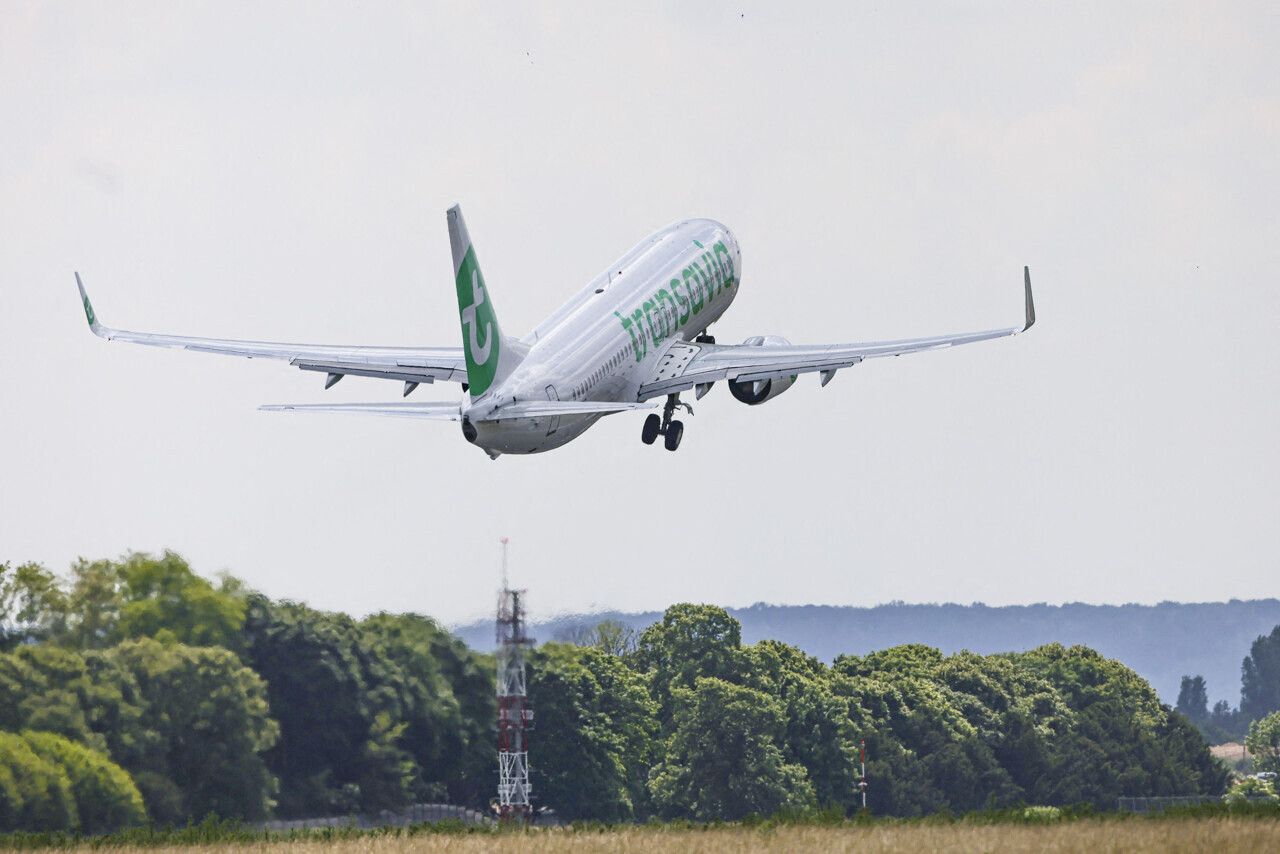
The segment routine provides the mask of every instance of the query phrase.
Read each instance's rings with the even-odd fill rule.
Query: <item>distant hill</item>
[[[1254,639],[1280,624],[1280,599],[1188,604],[1165,602],[1153,606],[1129,604],[1117,606],[1080,604],[989,607],[985,605],[912,605],[897,603],[869,607],[757,605],[728,611],[742,624],[744,642],[773,639],[791,644],[828,663],[841,653],[859,654],[907,643],[921,643],[950,653],[965,649],[984,654],[1006,651],[1024,651],[1046,643],[1084,644],[1124,663],[1149,681],[1167,704],[1175,704],[1183,675],[1203,675],[1207,684],[1211,704],[1224,698],[1235,708],[1239,701],[1241,663]],[[661,612],[629,613],[605,612],[589,615],[569,615],[530,624],[530,635],[547,641],[574,627],[613,618],[640,630],[661,619]],[[473,649],[490,652],[495,646],[493,622],[477,622],[452,629]]]

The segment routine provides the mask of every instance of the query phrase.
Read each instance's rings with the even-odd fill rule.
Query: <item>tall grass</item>
[[[676,822],[641,825],[578,824],[572,827],[523,830],[468,827],[458,822],[364,830],[346,826],[272,832],[212,819],[181,829],[137,828],[115,834],[87,837],[64,833],[0,835],[0,851],[52,849],[69,852],[111,851],[115,854],[238,854],[249,851],[270,854],[527,854],[621,854],[670,851],[716,854],[747,852],[858,852],[862,854],[903,854],[919,852],[1054,852],[1058,854],[1087,854],[1137,852],[1268,854],[1280,853],[1280,808],[1243,805],[1198,807],[1148,818],[1120,812],[1088,817],[1069,810],[1028,809],[987,812],[909,820],[858,818],[846,821],[834,814],[780,816],[732,824]]]
[[[170,846],[98,846],[86,840],[83,847],[69,850],[109,850],[123,854],[172,851],[187,854],[225,854],[243,851],[286,854],[500,854],[624,854],[673,851],[706,854],[818,852],[872,854],[1045,852],[1060,854],[1124,854],[1128,852],[1271,854],[1280,850],[1280,822],[1228,817],[1155,821],[1107,821],[1094,819],[1042,825],[890,823],[851,824],[840,826],[798,825],[688,829],[633,827],[592,832],[556,829],[519,833],[386,833],[299,839],[276,838]]]

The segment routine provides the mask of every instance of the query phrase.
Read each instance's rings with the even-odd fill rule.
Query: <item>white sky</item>
[[[498,577],[500,535],[512,537],[512,580],[530,588],[533,611],[661,608],[676,601],[810,603],[1222,600],[1280,595],[1276,533],[1280,510],[1280,291],[1280,5],[1273,3],[507,4],[354,3],[214,3],[0,4],[0,412],[0,560],[37,560],[61,572],[75,559],[174,548],[206,575],[227,569],[266,593],[352,613],[415,609],[453,623],[490,610]],[[460,341],[444,210],[461,202],[505,330],[521,335],[639,239],[681,216],[713,216],[733,228],[745,252],[741,295],[713,332],[724,342],[777,333],[797,343],[860,341],[992,328],[1021,321],[1021,265],[1031,264],[1040,323],[1027,336],[856,366],[820,390],[813,376],[767,406],[745,408],[719,386],[697,405],[678,454],[640,444],[641,415],[613,416],[553,454],[490,461],[449,423],[256,412],[259,403],[399,399],[400,384],[352,378],[323,394],[323,377],[281,365],[105,343],[86,330],[71,272],[81,270],[103,323],[141,331],[325,343],[453,345]],[[456,386],[422,387],[411,400],[457,396]]]

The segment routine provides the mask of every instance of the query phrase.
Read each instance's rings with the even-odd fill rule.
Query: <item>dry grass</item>
[[[969,854],[1015,852],[1051,852],[1057,854],[1118,854],[1133,852],[1273,854],[1280,851],[1280,822],[1265,819],[1207,818],[1178,820],[1080,821],[1043,826],[890,824],[835,827],[788,826],[773,829],[721,828],[710,830],[666,830],[641,827],[595,833],[549,830],[523,834],[468,835],[430,834],[408,837],[371,836],[335,842],[310,841],[161,848],[114,848],[114,854],[334,854],[636,854],[640,852],[688,852],[694,854],[853,852],[860,854]]]

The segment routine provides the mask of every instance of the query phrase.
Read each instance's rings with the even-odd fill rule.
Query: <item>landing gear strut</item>
[[[683,423],[678,420],[674,420],[672,416],[677,408],[684,408],[691,416],[693,412],[692,407],[685,403],[680,402],[678,394],[669,394],[661,418],[656,413],[652,413],[647,417],[642,430],[641,440],[646,444],[653,444],[659,434],[664,437],[664,447],[670,451],[675,451],[679,447],[683,434]]]

